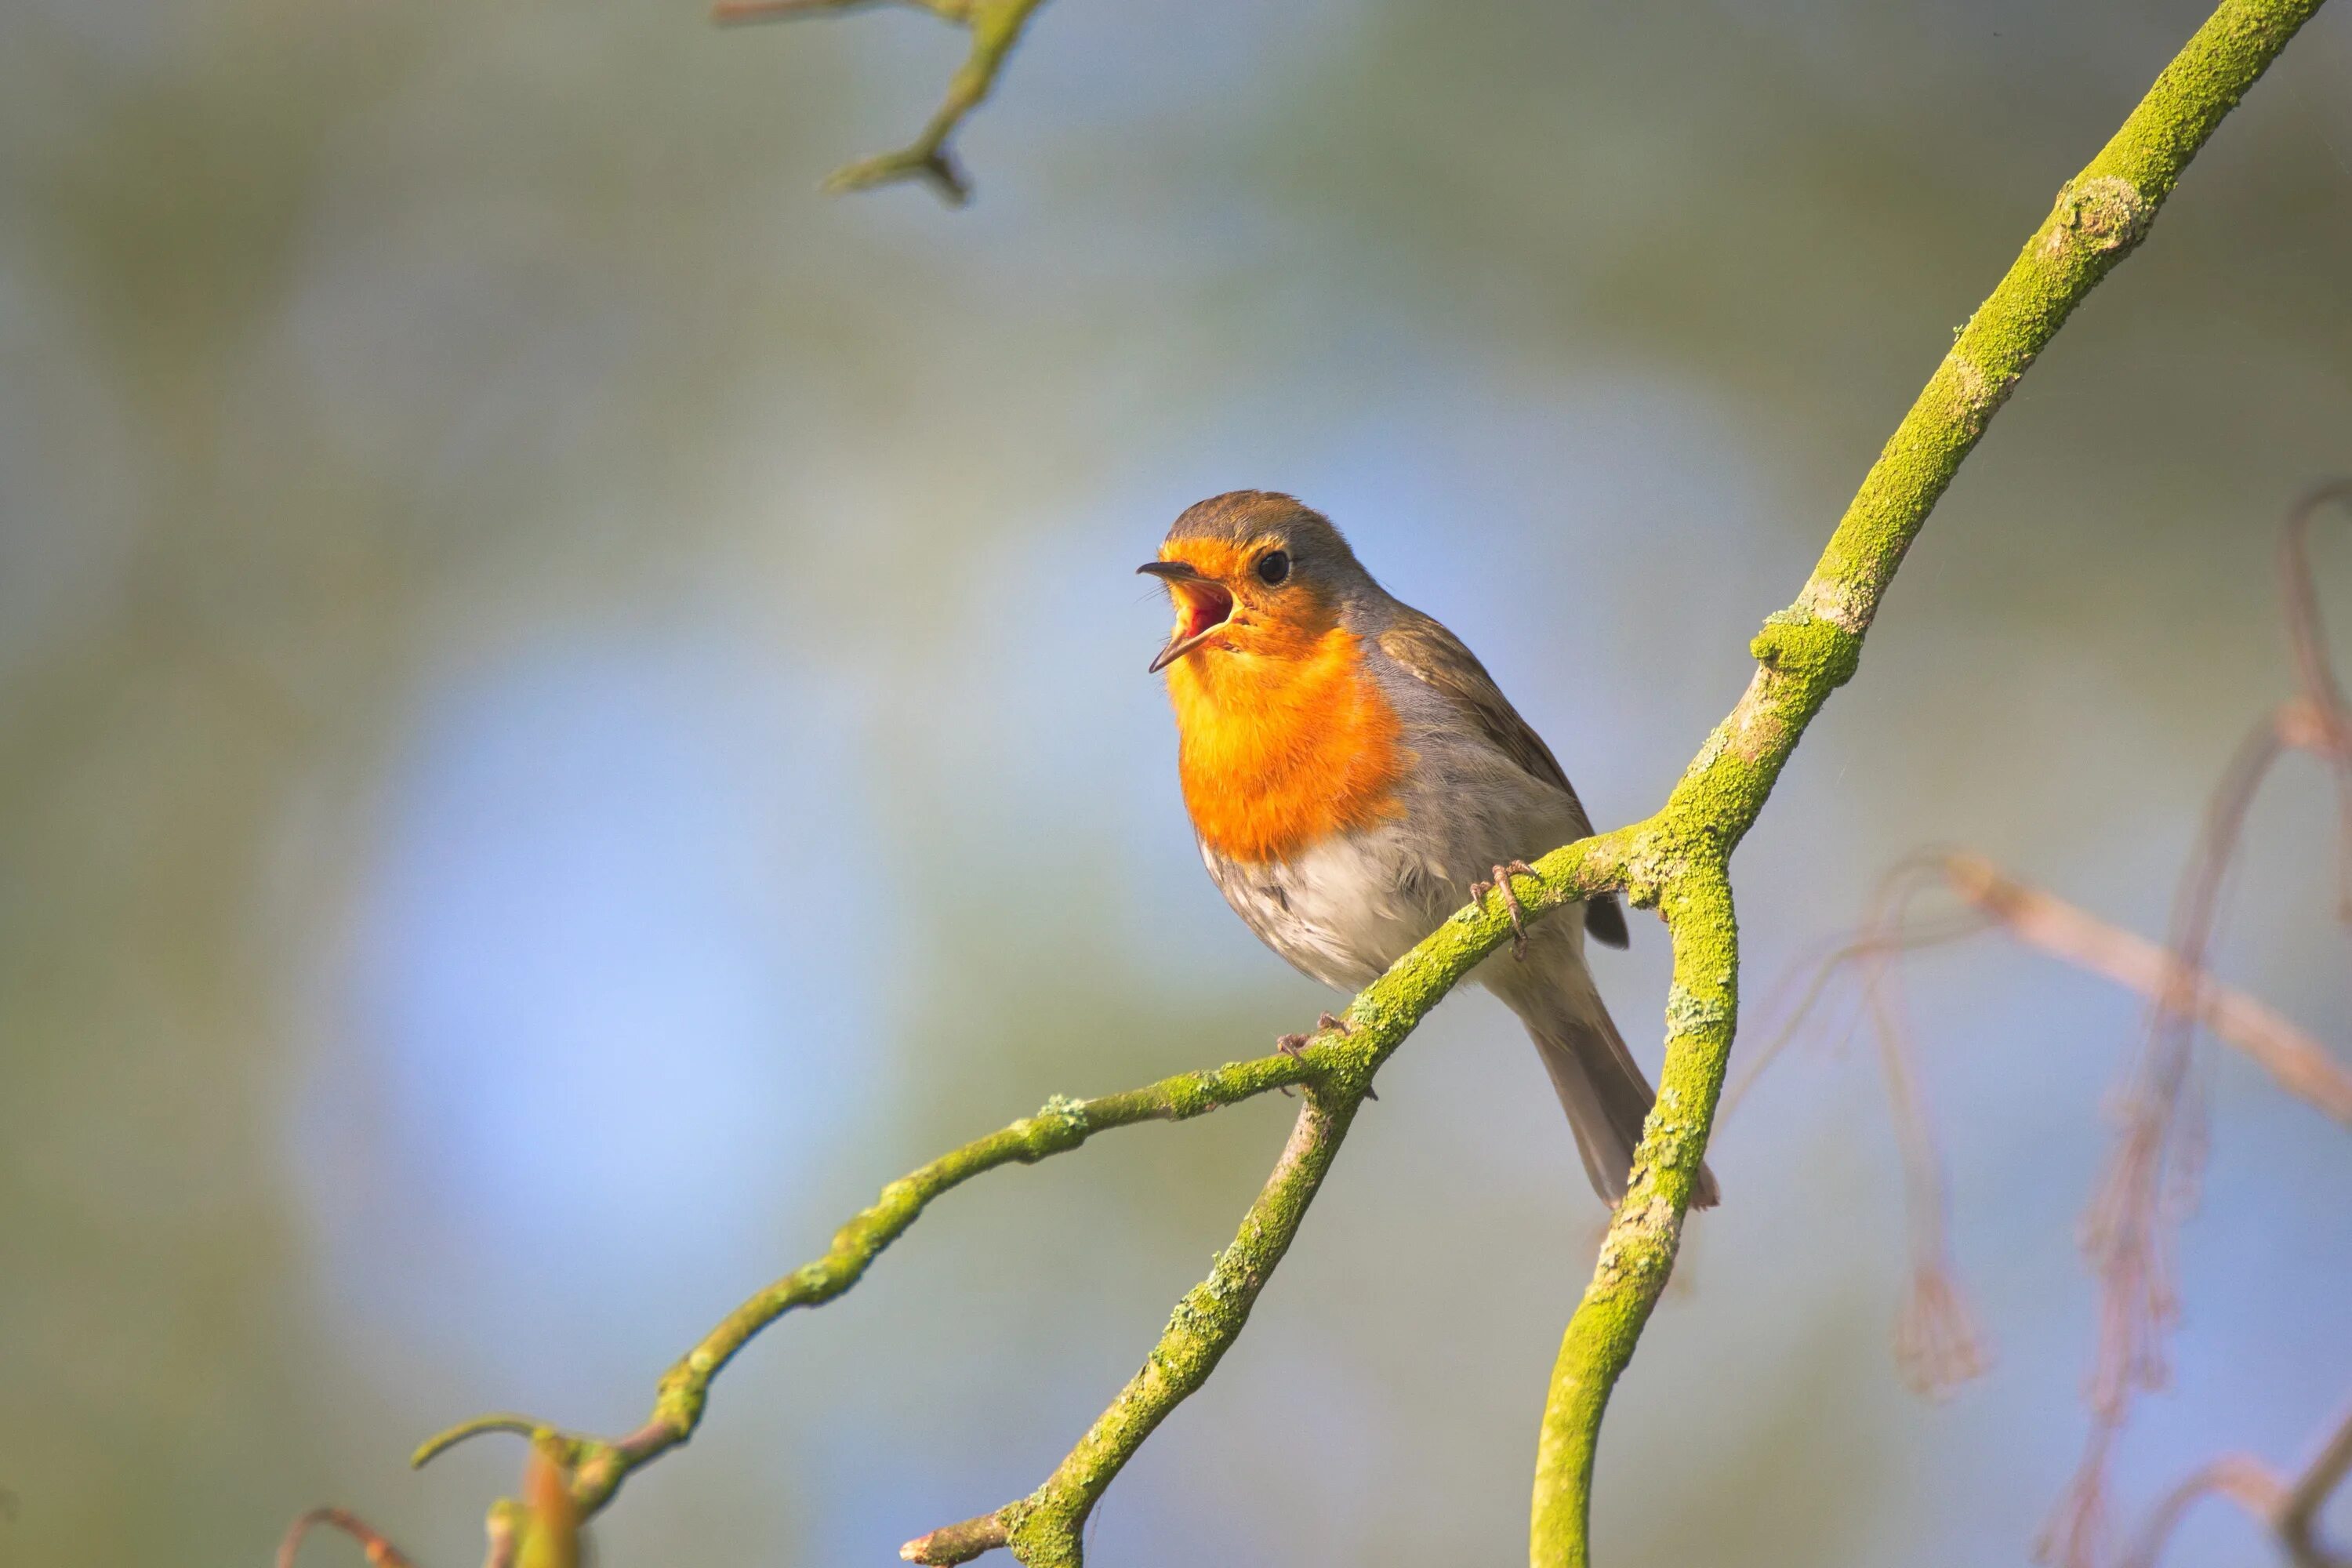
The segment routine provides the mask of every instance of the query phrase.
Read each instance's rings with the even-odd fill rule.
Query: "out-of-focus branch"
[[[2352,480],[2339,480],[2316,489],[2294,510],[2282,536],[2279,560],[2286,625],[2302,697],[2302,706],[2291,714],[2283,708],[2280,727],[2284,743],[2301,746],[2328,759],[2336,786],[2338,811],[2338,919],[2352,924],[2352,709],[2347,707],[2328,651],[2309,553],[2309,535],[2320,514],[2332,507],[2352,513]]]
[[[836,195],[917,177],[926,181],[944,201],[960,205],[971,198],[971,184],[953,156],[949,142],[962,121],[988,97],[1027,23],[1045,0],[898,0],[965,28],[972,38],[969,55],[951,78],[945,98],[915,140],[905,147],[843,166],[827,178],[823,188]],[[710,15],[720,25],[781,20],[819,13],[864,8],[881,0],[719,0]]]
[[[2352,1129],[2352,1069],[2296,1025],[2252,995],[2203,973],[2187,974],[2168,950],[2005,873],[1982,855],[1953,850],[1920,852],[1900,862],[1883,878],[1861,929],[1813,967],[1797,1003],[1753,1060],[1729,1101],[1741,1100],[1811,1011],[1832,976],[1851,964],[1862,967],[1864,1003],[1882,1055],[1904,1170],[1913,1276],[1895,1333],[1898,1364],[1916,1391],[1937,1396],[1981,1372],[1987,1358],[1955,1278],[1945,1234],[1946,1189],[1931,1118],[1918,1089],[1895,957],[1994,929],[2043,953],[2131,990],[2155,1005],[2179,1010],[2267,1071],[2282,1089]],[[1924,918],[1913,912],[1915,900],[1929,886],[1943,886],[1967,906],[1963,916]]]
[[[2105,1463],[2137,1392],[2160,1387],[2168,1376],[2166,1338],[2179,1313],[2170,1258],[2172,1233],[2194,1202],[2203,1158],[2203,1122],[2190,1099],[2194,1027],[2223,885],[2256,794],[2277,759],[2289,749],[2305,749],[2327,760],[2338,781],[2339,815],[2352,820],[2352,724],[2328,658],[2307,552],[2308,531],[2325,504],[2352,498],[2352,486],[2337,484],[2315,491],[2290,517],[2280,549],[2284,614],[2301,690],[2256,722],[2234,753],[2210,800],[2202,829],[2176,892],[2167,948],[2166,995],[2151,999],[2144,1041],[2120,1101],[2118,1131],[2099,1186],[2085,1214],[2082,1246],[2098,1283],[2100,1331],[2085,1397],[2093,1419],[2082,1462],[2042,1532],[2037,1555],[2070,1568],[2095,1568],[2103,1523]],[[2340,867],[2352,853],[2349,842],[2338,847]]]
[[[350,1510],[323,1506],[307,1512],[292,1521],[282,1539],[276,1556],[276,1568],[294,1568],[304,1539],[315,1529],[324,1527],[343,1532],[361,1545],[367,1562],[374,1568],[414,1568],[414,1564],[383,1534]]]
[[[2204,1466],[2181,1481],[2157,1504],[2120,1563],[2119,1568],[2155,1568],[2171,1535],[2190,1506],[2206,1496],[2221,1496],[2233,1502],[2274,1535],[2296,1568],[2352,1568],[2352,1555],[2331,1550],[2316,1539],[2316,1514],[2352,1468],[2352,1409],[2347,1409],[2300,1474],[2291,1481],[2284,1480],[2259,1460],[2244,1455],[2225,1456]]]
[[[2193,1019],[2265,1070],[2282,1089],[2352,1130],[2352,1070],[2300,1027],[2259,1000],[2205,973],[2188,973],[2170,953],[2157,944],[2006,875],[1982,857],[1958,852],[1937,858],[1953,890],[1986,913],[2016,940],[2137,993],[2152,1003]]]

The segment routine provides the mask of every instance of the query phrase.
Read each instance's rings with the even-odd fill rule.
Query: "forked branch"
[[[828,177],[822,188],[829,194],[845,193],[913,178],[924,179],[944,202],[961,205],[971,198],[971,184],[953,155],[949,142],[962,122],[992,92],[1007,59],[1030,18],[1045,0],[897,0],[926,11],[969,31],[971,40],[968,57],[952,76],[945,98],[914,141],[899,149],[845,165]],[[881,0],[718,0],[711,13],[714,21],[727,25],[782,20],[819,13],[864,8]]]

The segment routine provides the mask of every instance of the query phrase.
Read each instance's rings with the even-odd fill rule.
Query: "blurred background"
[[[2204,12],[2200,0],[1815,0],[1645,7],[1386,0],[1058,0],[961,141],[980,199],[953,213],[915,187],[824,200],[821,175],[914,132],[965,40],[912,12],[720,33],[694,6],[14,0],[0,14],[0,1563],[260,1563],[299,1509],[346,1502],[428,1564],[467,1563],[520,1452],[488,1441],[412,1475],[404,1456],[425,1432],[493,1407],[611,1433],[640,1421],[668,1361],[912,1163],[1037,1106],[1262,1050],[1329,1001],[1254,942],[1202,877],[1179,808],[1165,700],[1144,669],[1167,611],[1132,570],[1184,504],[1240,485],[1290,489],[1334,514],[1388,585],[1459,629],[1559,752],[1604,825],[1651,810],[1745,681],[1755,625],[1791,597],[1864,468],[1978,299]],[[2324,11],[2194,167],[2152,237],[2038,363],[1924,534],[1852,685],[1815,727],[1738,863],[1751,995],[1857,914],[1880,871],[1922,842],[1964,843],[2112,920],[2157,932],[2208,790],[2244,726],[2290,688],[2271,552],[2286,506],[2352,460],[2352,9]],[[2140,1012],[2134,999],[1989,938],[1908,967],[1927,1089],[1948,1131],[1957,1256],[1999,1363],[1941,1406],[1903,1393],[1887,1343],[1904,1269],[1897,1170],[1873,1060],[1818,1032],[1742,1104],[1714,1155],[1727,1190],[1618,1395],[1600,1464],[1599,1547],[1611,1563],[2017,1563],[2075,1462],[2094,1300],[2073,1242]],[[1497,1005],[1465,994],[1408,1044],[1239,1348],[1110,1491],[1093,1543],[1105,1563],[1518,1562],[1543,1382],[1601,1219],[1530,1047]],[[596,1528],[603,1563],[884,1563],[906,1537],[1026,1492],[1129,1373],[1265,1175],[1292,1107],[1273,1099],[991,1178],[946,1200],[843,1302],[782,1324],[724,1376],[696,1443],[637,1479]],[[2142,1405],[2117,1453],[2120,1515],[2222,1449],[2293,1461],[2352,1390],[2352,1139],[2209,1047],[2213,1157],[2183,1239],[2176,1388]],[[2266,787],[2226,909],[2221,971],[2339,1045],[2347,1006],[2325,779],[2305,758]],[[1654,1065],[1666,942],[1646,918],[1600,980]],[[2193,1516],[2171,1561],[2237,1564],[2269,1548],[2218,1504]],[[2352,639],[2352,542],[2320,550],[2326,600]]]

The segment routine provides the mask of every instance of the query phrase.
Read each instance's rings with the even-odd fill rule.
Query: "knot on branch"
[[[1833,688],[1843,685],[1857,669],[1862,641],[1858,633],[1817,616],[1811,608],[1794,607],[1769,616],[1749,647],[1752,655],[1762,668],[1773,673]]]
[[[1084,1142],[1090,1131],[1084,1102],[1066,1096],[1056,1095],[1050,1097],[1038,1112],[1020,1124],[1026,1154],[1031,1159],[1046,1157],[1076,1147]]]
[[[2154,208],[2130,182],[2114,174],[2080,178],[2062,190],[2041,248],[2043,258],[2055,262],[2066,258],[2070,253],[2095,257],[2117,257],[2140,241],[2153,217]]]

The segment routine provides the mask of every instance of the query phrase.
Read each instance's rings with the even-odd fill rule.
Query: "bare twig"
[[[2297,1478],[2284,1482],[2271,1468],[2251,1456],[2231,1455],[2209,1462],[2169,1490],[2150,1512],[2117,1568],[2155,1568],[2181,1518],[2195,1502],[2209,1495],[2227,1498],[2276,1537],[2296,1568],[2352,1568],[2352,1556],[2332,1551],[2316,1540],[2316,1514],[2352,1468],[2352,1409],[2347,1409]]]
[[[304,1539],[314,1528],[324,1527],[342,1531],[362,1545],[366,1561],[376,1568],[414,1568],[413,1563],[394,1547],[385,1536],[348,1510],[324,1506],[303,1514],[290,1524],[282,1539],[276,1558],[276,1568],[293,1568]]]
[[[2352,513],[2352,480],[2338,480],[2317,488],[2297,506],[2282,535],[2279,559],[2286,626],[2305,710],[2282,722],[2282,733],[2294,728],[2299,738],[2287,740],[2326,757],[2336,785],[2338,811],[2338,917],[2352,923],[2352,709],[2348,709],[2330,658],[2309,554],[2309,535],[2320,513],[2332,506]]]
[[[1937,1394],[1981,1372],[1986,1355],[1950,1268],[1945,1215],[1948,1200],[1930,1117],[1917,1088],[1894,956],[1990,929],[2167,1007],[2179,1007],[2269,1073],[2279,1088],[2352,1129],[2352,1069],[2263,1002],[2209,976],[2184,975],[2166,949],[2011,877],[1980,855],[1952,850],[1921,852],[1900,862],[1883,878],[1861,929],[1813,966],[1804,991],[1740,1086],[1743,1095],[1780,1046],[1801,1026],[1840,969],[1860,966],[1864,1005],[1881,1053],[1904,1167],[1912,1277],[1896,1334],[1898,1361],[1914,1388]],[[1925,919],[1912,913],[1916,900],[1931,885],[1943,885],[1968,906],[1960,915]]]
[[[2168,1373],[2164,1342],[2179,1312],[2169,1258],[2173,1231],[2194,1202],[2203,1153],[2203,1123],[2189,1103],[2195,1023],[2205,1017],[2206,963],[2225,879],[2255,795],[2281,753],[2304,749],[2329,762],[2338,782],[2339,811],[2352,832],[2352,727],[2327,654],[2306,549],[2308,530],[2323,505],[2352,497],[2352,485],[2336,484],[2315,491],[2289,518],[2280,551],[2284,616],[2302,692],[2266,713],[2239,744],[2209,805],[2205,823],[2177,891],[2159,992],[2151,998],[2145,1041],[2120,1100],[2118,1131],[2101,1183],[2084,1215],[2083,1247],[2099,1285],[2099,1334],[2085,1396],[2095,1425],[2076,1481],[2061,1500],[2046,1539],[2091,1540],[2069,1521],[2095,1513],[2102,1467],[2137,1393],[2162,1386]],[[2336,1115],[2346,1100],[2339,1070],[2331,1080],[2325,1054],[2298,1050],[2286,1041],[2286,1074],[2273,1072],[2292,1091],[2304,1082],[2318,1091],[2303,1095]],[[2095,1542],[2077,1552],[2042,1555],[2069,1568],[2095,1568]],[[2352,865],[2352,838],[2339,847],[2339,865]]]
[[[822,189],[837,194],[916,178],[926,181],[943,201],[959,205],[970,200],[971,185],[948,144],[964,120],[988,97],[1028,21],[1045,0],[898,0],[964,28],[972,36],[969,55],[952,77],[944,100],[914,141],[903,148],[843,166],[827,178]],[[721,25],[782,20],[812,14],[863,8],[880,0],[719,0],[710,15]]]
[[[1958,852],[1940,858],[1953,890],[1994,919],[2015,939],[2167,1006],[2179,1008],[2269,1074],[2280,1089],[2352,1130],[2352,1070],[2301,1028],[2252,995],[2207,975],[2185,973],[2175,956],[2141,936],[2110,924],[2052,895],[2006,876],[1982,857]]]

